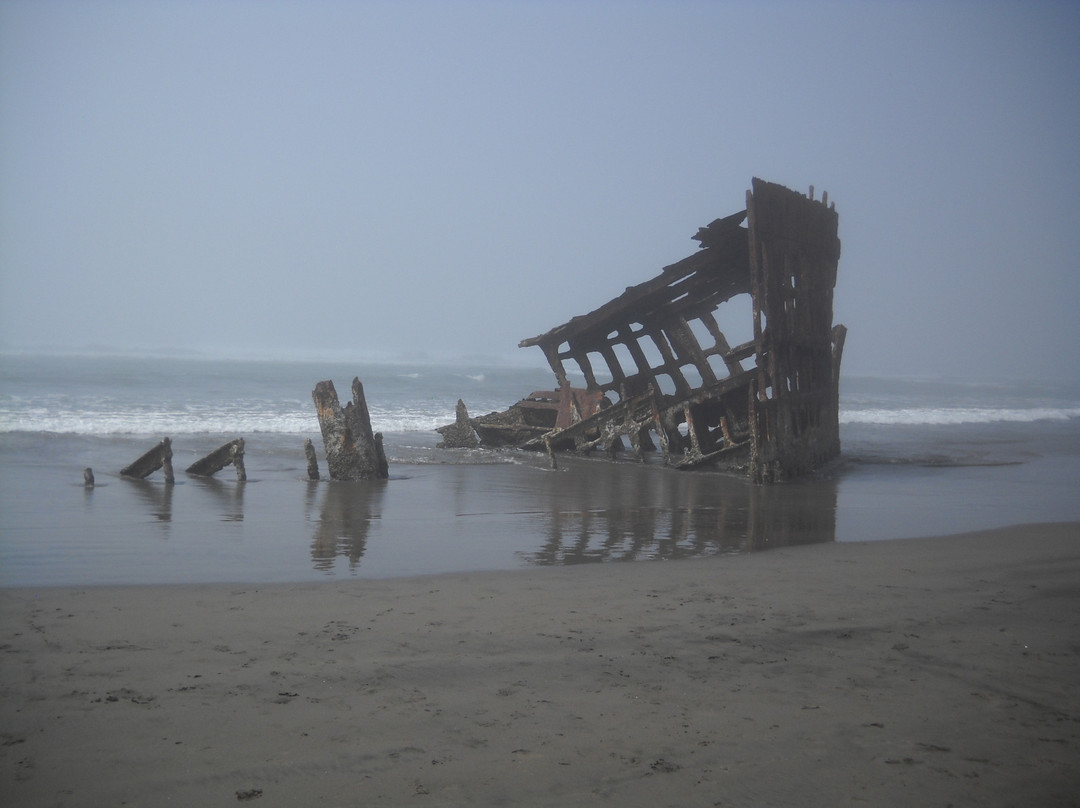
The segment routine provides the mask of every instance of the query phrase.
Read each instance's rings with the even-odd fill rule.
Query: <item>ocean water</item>
[[[453,420],[457,398],[464,399],[473,415],[502,409],[533,390],[553,388],[553,376],[543,365],[362,365],[148,358],[0,355],[0,586],[286,581],[391,576],[593,562],[656,561],[753,551],[795,543],[888,539],[939,534],[1028,522],[1080,520],[1080,384],[844,378],[841,396],[842,463],[822,478],[766,488],[710,471],[675,472],[653,456],[646,463],[567,457],[552,471],[543,456],[513,451],[439,450],[435,428]],[[354,375],[363,381],[374,429],[384,433],[392,479],[367,483],[307,482],[303,440],[311,437],[326,471],[310,390],[322,379],[333,379],[344,404]],[[184,467],[234,437],[245,437],[248,482],[238,483],[230,467],[209,480],[186,476]],[[159,472],[142,482],[119,477],[118,471],[165,436],[172,438],[177,484],[165,485]],[[81,482],[83,468],[92,467],[98,484],[88,490]]]

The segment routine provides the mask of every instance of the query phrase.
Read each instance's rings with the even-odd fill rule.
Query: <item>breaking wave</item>
[[[218,409],[205,407],[176,408],[156,410],[86,409],[32,407],[27,409],[0,407],[0,432],[39,432],[88,435],[229,434],[245,435],[262,433],[318,434],[319,428],[315,413],[301,408],[274,411],[252,402],[248,406]],[[915,407],[902,409],[872,408],[840,411],[840,424],[862,424],[883,426],[985,424],[1011,422],[1065,421],[1080,417],[1080,407],[987,408],[967,407]],[[372,430],[388,433],[429,432],[454,421],[454,410],[447,405],[390,408],[370,407]],[[487,412],[482,407],[475,412]]]
[[[258,410],[198,410],[110,411],[102,412],[33,410],[0,411],[0,432],[22,432],[97,435],[144,435],[227,434],[246,435],[264,433],[299,434],[319,434],[319,425],[314,412],[269,412]],[[388,433],[431,431],[454,420],[453,410],[436,412],[416,409],[384,410],[372,408],[370,413],[373,430]]]
[[[947,408],[917,407],[902,409],[871,408],[858,410],[842,410],[839,416],[840,424],[913,425],[939,425],[984,424],[1007,422],[1027,423],[1039,421],[1065,421],[1080,416],[1080,408],[1051,408],[1045,407],[1023,408],[983,408],[971,407]]]

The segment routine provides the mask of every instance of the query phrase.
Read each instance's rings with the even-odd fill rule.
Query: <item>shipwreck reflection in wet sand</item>
[[[146,480],[121,477],[124,481],[134,488],[149,507],[150,514],[156,518],[159,522],[168,523],[172,521],[172,506],[175,484],[169,483],[163,484]]]
[[[366,480],[362,481],[331,481],[323,483],[309,483],[308,500],[309,508],[318,489],[323,489],[320,513],[311,542],[311,556],[314,568],[319,571],[332,572],[339,556],[348,559],[349,570],[354,570],[360,563],[366,549],[371,520],[379,517],[382,499],[386,488],[386,480]]]
[[[545,516],[546,543],[535,553],[520,553],[523,560],[535,565],[556,565],[625,560],[667,560],[754,551],[774,547],[835,541],[837,484],[829,480],[804,481],[764,487],[718,474],[690,474],[657,469],[643,470],[646,474],[575,474],[572,487],[551,492]]]
[[[248,484],[244,481],[230,483],[211,477],[191,477],[193,487],[209,492],[220,505],[222,512],[222,521],[238,522],[244,520],[244,495]]]

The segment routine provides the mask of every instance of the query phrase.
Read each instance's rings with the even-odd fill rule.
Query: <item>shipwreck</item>
[[[625,452],[624,437],[638,460],[659,450],[666,465],[681,469],[716,466],[748,475],[756,483],[780,482],[820,470],[840,455],[838,415],[839,374],[846,328],[833,322],[833,296],[840,253],[837,212],[824,193],[820,201],[784,187],[755,178],[746,196],[746,209],[698,229],[699,250],[596,309],[520,343],[520,347],[540,347],[556,377],[556,390],[534,392],[504,412],[470,418],[462,403],[455,424],[440,428],[446,446],[510,447],[546,451],[553,460],[559,452]],[[750,317],[753,337],[733,346],[720,328],[726,308]],[[584,387],[570,385],[574,369],[584,380]]]

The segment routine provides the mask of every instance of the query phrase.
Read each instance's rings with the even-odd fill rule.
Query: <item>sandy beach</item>
[[[554,805],[729,806],[772,805],[1067,806],[1080,798],[1080,523],[1023,526],[942,538],[788,547],[750,555],[661,563],[629,563],[317,584],[2,590],[0,597],[2,684],[0,803],[11,806],[185,805]]]

